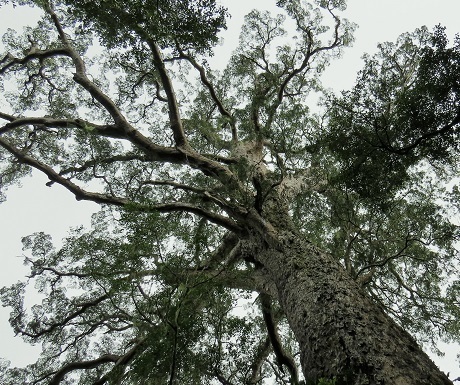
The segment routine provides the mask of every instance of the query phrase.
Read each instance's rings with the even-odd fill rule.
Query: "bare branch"
[[[305,51],[304,58],[300,66],[292,70],[283,82],[280,87],[278,91],[278,103],[280,103],[285,95],[286,88],[293,78],[306,70],[310,69],[309,68],[311,58],[317,54],[323,51],[331,50],[335,48],[340,46],[341,43],[339,34],[339,30],[341,23],[340,18],[333,13],[331,8],[329,6],[327,11],[331,14],[335,21],[334,35],[332,43],[326,46],[321,46],[313,49],[313,32],[309,29],[301,28],[301,29],[308,34],[308,45]],[[299,27],[300,28],[300,24],[298,20],[296,20]]]
[[[224,211],[230,215],[238,217],[242,217],[246,216],[247,212],[243,208],[235,206],[205,189],[197,188],[187,185],[179,183],[172,181],[163,181],[146,181],[142,184],[162,185],[169,186],[186,191],[189,191],[194,193],[199,194],[203,201],[207,201],[211,202],[215,204]],[[214,223],[217,218],[214,214],[209,213],[211,216],[202,216]],[[227,217],[218,216],[222,219]],[[223,226],[229,229],[226,225]],[[232,229],[235,231],[235,228]]]
[[[16,157],[21,163],[26,164],[44,173],[52,181],[61,185],[74,194],[77,200],[85,200],[92,201],[96,203],[107,204],[122,206],[131,202],[126,199],[107,195],[93,192],[89,192],[83,189],[68,179],[65,178],[58,173],[51,167],[29,156],[0,137],[0,145]]]
[[[88,78],[84,61],[71,44],[66,35],[55,12],[48,6],[47,11],[50,15],[53,21],[61,39],[74,63],[76,70],[74,76],[74,80],[90,93],[90,95],[104,107],[114,120],[116,127],[112,127],[116,133],[116,137],[120,137],[128,139],[137,147],[153,155],[159,156],[163,160],[174,158],[176,163],[178,162],[177,156],[181,154],[173,149],[156,145],[133,127],[131,126],[115,103],[97,86]],[[180,156],[181,160],[180,163],[184,163],[184,158]]]
[[[180,164],[186,164],[186,158],[182,153],[173,148],[166,147],[155,145],[151,141],[135,130],[128,134],[115,125],[101,125],[81,119],[57,119],[45,117],[16,117],[8,114],[0,113],[0,118],[10,121],[0,128],[0,134],[3,134],[15,128],[28,125],[35,126],[42,126],[50,128],[75,128],[84,130],[90,133],[111,138],[128,140],[145,153],[146,153],[150,160],[155,161],[162,161]]]
[[[86,200],[101,204],[108,204],[118,206],[122,206],[131,205],[135,203],[125,198],[117,197],[99,193],[86,191],[68,179],[59,174],[51,167],[29,156],[0,137],[0,145],[16,157],[22,163],[31,166],[47,175],[50,181],[58,183],[74,194],[77,200]],[[242,228],[229,218],[215,213],[210,212],[198,206],[182,202],[174,202],[172,203],[153,205],[139,205],[137,208],[142,211],[154,211],[163,212],[184,211],[192,213],[208,219],[211,222],[224,227],[233,232],[242,233]]]
[[[138,350],[140,349],[145,341],[145,339],[142,339],[134,345],[127,353],[122,356],[119,357],[111,371],[105,375],[93,384],[94,385],[102,385],[106,383],[110,379],[110,375],[117,369],[128,364],[134,357],[137,354],[139,354]]]
[[[155,81],[156,89],[156,95],[157,99],[163,102],[168,102],[168,99],[162,96],[160,92],[160,85],[158,81]]]
[[[67,37],[59,20],[55,12],[50,7],[46,7],[46,10],[50,15],[59,35],[61,41],[64,45],[75,66],[76,70],[74,74],[74,80],[89,92],[93,98],[99,102],[109,113],[112,117],[117,126],[122,127],[126,130],[132,129],[126,119],[113,101],[108,96],[103,93],[101,89],[94,84],[88,77],[86,73],[86,67],[82,58],[72,45]]]
[[[228,257],[237,246],[239,243],[239,238],[232,232],[226,232],[223,236],[220,244],[214,251],[208,260],[205,261],[197,270],[205,270],[212,269],[224,261],[228,261]]]
[[[3,119],[11,122],[12,121],[16,119],[14,116],[4,113],[0,111],[0,119]]]
[[[313,39],[313,35],[310,29],[308,32],[309,36],[309,41],[304,58],[301,64],[298,68],[293,69],[288,75],[281,85],[278,91],[278,103],[282,103],[281,102],[284,96],[285,90],[291,80],[297,75],[304,71],[308,67],[310,60],[313,55],[312,49]]]
[[[131,126],[117,106],[107,95],[88,78],[84,62],[78,53],[71,45],[54,11],[49,6],[47,10],[51,17],[62,41],[74,63],[76,70],[74,80],[90,93],[92,97],[102,105],[114,120],[116,126],[110,126],[110,136],[127,139],[137,147],[151,156],[153,160],[167,161],[184,164],[188,164],[192,167],[202,170],[205,174],[218,178],[223,184],[232,183],[237,185],[237,180],[229,169],[218,162],[193,151],[187,143],[181,120],[178,106],[171,81],[167,73],[158,45],[152,39],[147,39],[154,58],[154,63],[162,81],[169,107],[169,118],[176,144],[176,148],[163,147],[154,143]],[[97,133],[104,134],[100,129]]]

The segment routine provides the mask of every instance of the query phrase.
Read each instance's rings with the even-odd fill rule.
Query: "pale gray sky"
[[[58,240],[65,236],[70,226],[89,225],[91,213],[97,206],[86,202],[78,202],[67,192],[55,185],[51,188],[45,187],[46,177],[36,176],[25,180],[22,188],[11,188],[8,192],[7,202],[0,204],[0,256],[1,260],[0,279],[0,286],[8,285],[22,279],[27,272],[22,264],[21,237],[37,231],[44,231],[53,235],[54,240]],[[430,29],[439,23],[447,27],[447,32],[451,36],[460,31],[458,19],[460,12],[460,0],[361,0],[349,0],[346,17],[359,25],[354,46],[346,51],[343,58],[333,63],[326,73],[324,79],[324,84],[336,90],[349,88],[353,85],[356,73],[361,67],[361,57],[364,52],[375,52],[377,42],[394,41],[401,33],[411,31],[426,24]],[[215,59],[224,64],[237,43],[243,16],[254,8],[275,10],[275,0],[221,0],[220,2],[229,8],[232,17],[224,34],[225,45],[218,48]],[[14,337],[8,323],[9,310],[0,308],[0,356],[11,361],[13,365],[21,366],[33,361],[36,356],[34,350]],[[0,6],[0,36],[9,28],[18,28],[34,19],[34,12],[27,12],[20,8],[13,9],[7,6]],[[456,377],[460,375],[460,371],[456,356],[458,352],[457,346],[449,346],[445,358],[432,357],[442,369]]]

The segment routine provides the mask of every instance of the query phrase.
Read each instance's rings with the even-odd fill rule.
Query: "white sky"
[[[33,178],[25,180],[22,188],[12,188],[8,191],[7,202],[0,204],[0,257],[2,262],[0,272],[0,286],[9,285],[23,278],[27,271],[22,264],[21,237],[37,231],[42,231],[52,234],[57,241],[66,235],[69,227],[83,225],[89,226],[91,213],[98,206],[87,202],[78,202],[68,193],[58,186],[50,188],[45,186],[47,179],[39,175]],[[324,76],[324,84],[336,90],[347,89],[353,85],[356,73],[362,67],[360,58],[364,52],[375,52],[377,42],[394,41],[401,33],[412,31],[416,28],[426,24],[431,30],[437,23],[446,26],[448,34],[452,37],[459,31],[460,0],[349,0],[345,16],[359,25],[354,46],[346,51],[343,58],[333,63]],[[275,0],[220,0],[222,4],[228,7],[232,17],[228,23],[228,29],[224,34],[225,45],[219,48],[214,59],[224,64],[237,43],[243,16],[253,8],[275,10]],[[36,352],[19,339],[13,337],[13,333],[8,323],[9,310],[0,308],[0,356],[11,361],[13,365],[21,366],[34,361]],[[0,6],[0,36],[9,28],[20,28],[32,20],[34,13],[25,11],[21,8],[13,9],[7,6]],[[444,372],[451,372],[451,378],[460,377],[460,371],[456,356],[459,349],[455,346],[448,346],[445,358],[432,357]],[[0,43],[0,54],[3,49]]]

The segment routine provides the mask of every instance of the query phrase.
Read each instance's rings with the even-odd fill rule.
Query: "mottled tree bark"
[[[300,346],[302,368],[307,384],[316,384],[320,378],[335,379],[337,384],[358,385],[366,384],[405,385],[452,385],[451,381],[436,366],[417,344],[413,338],[390,318],[379,305],[372,301],[369,297],[333,257],[319,250],[300,235],[290,223],[288,215],[280,213],[280,205],[276,204],[272,214],[265,212],[257,218],[259,214],[252,213],[256,230],[245,242],[245,249],[253,255],[257,261],[264,265],[277,288],[279,300]]]

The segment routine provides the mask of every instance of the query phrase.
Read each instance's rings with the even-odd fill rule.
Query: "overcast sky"
[[[58,240],[65,236],[69,227],[82,225],[89,226],[91,214],[98,206],[87,202],[78,202],[68,193],[55,184],[51,189],[45,186],[47,179],[41,175],[24,181],[22,188],[12,188],[8,190],[7,201],[0,205],[0,256],[1,260],[0,279],[0,286],[9,285],[21,279],[27,272],[22,263],[21,237],[39,231],[43,231],[52,234],[54,239]],[[412,31],[416,28],[425,25],[432,29],[437,23],[446,26],[448,34],[452,37],[459,31],[460,0],[349,0],[345,17],[359,25],[354,46],[346,51],[343,58],[332,64],[324,79],[326,85],[337,90],[348,89],[353,85],[356,73],[361,67],[361,56],[366,52],[374,53],[378,42],[393,41],[402,33]],[[237,44],[239,32],[244,15],[254,8],[276,10],[275,0],[220,0],[228,8],[232,16],[228,23],[228,30],[223,34],[225,45],[218,48],[215,60],[223,64]],[[34,361],[36,355],[35,351],[15,337],[8,323],[9,310],[0,308],[0,356],[9,360],[16,366],[21,366]],[[6,6],[0,6],[0,36],[9,28],[21,29],[23,25],[32,22],[36,13]],[[449,347],[445,358],[432,357],[445,372],[451,372],[451,378],[460,376],[460,369],[456,359],[457,347]],[[0,43],[0,54],[4,51]]]

